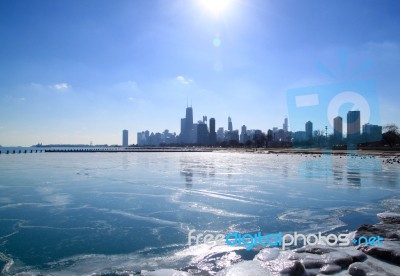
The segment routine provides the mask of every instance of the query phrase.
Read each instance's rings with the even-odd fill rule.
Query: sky
[[[307,91],[319,86],[317,93],[323,93],[333,85],[368,80],[374,81],[374,88],[357,92],[371,100],[370,107],[379,111],[379,118],[370,122],[382,125],[392,123],[400,125],[400,69],[400,2],[384,0],[271,1],[267,0],[111,0],[27,1],[2,0],[0,6],[0,146],[29,146],[37,143],[50,144],[122,144],[122,129],[129,129],[129,144],[136,143],[136,133],[140,131],[161,132],[167,129],[171,132],[180,132],[180,118],[184,117],[187,104],[192,105],[195,121],[201,120],[203,115],[215,118],[217,127],[227,128],[227,117],[231,116],[234,130],[246,125],[248,129],[259,129],[266,131],[275,127],[282,128],[284,118],[289,116],[289,130],[304,130],[290,122],[295,120],[293,108],[288,102],[289,91]],[[310,121],[315,120],[314,129],[324,129],[323,123],[318,123],[318,117],[325,116],[331,97],[319,103],[320,110],[311,116]],[[349,90],[358,90],[360,86],[350,86]]]

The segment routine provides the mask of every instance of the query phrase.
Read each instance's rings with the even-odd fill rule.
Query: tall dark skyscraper
[[[209,135],[207,127],[208,126],[204,123],[198,123],[197,126],[197,144],[202,145],[208,145],[209,139]]]
[[[194,143],[195,141],[193,126],[193,111],[192,107],[187,107],[186,110],[186,117],[181,119],[181,131],[180,138],[182,143],[189,144]]]
[[[126,130],[123,130],[122,141],[122,146],[127,147],[128,145],[128,130],[124,129]]]
[[[240,143],[244,143],[243,144],[247,142],[249,140],[249,136],[247,134],[247,128],[244,124],[241,128],[241,131],[239,139]]]
[[[188,127],[190,129],[194,128],[193,127],[193,111],[192,107],[187,107],[186,110],[186,127]]]
[[[216,132],[215,127],[215,118],[210,118],[209,122],[210,126],[210,133],[214,133]]]
[[[186,119],[185,118],[181,118],[181,133],[182,135],[185,131],[186,121],[185,123]]]
[[[349,111],[347,114],[347,137],[349,142],[355,142],[355,140],[359,138],[360,134],[361,126],[360,115],[360,111]]]
[[[185,143],[192,143],[194,142],[193,131],[193,111],[192,107],[188,107],[187,106],[186,111],[185,128],[187,140],[186,140],[187,142]]]
[[[339,141],[342,140],[343,136],[343,122],[342,117],[338,116],[336,117],[335,117],[333,121],[334,129],[334,138]]]
[[[210,145],[215,145],[217,141],[217,138],[215,128],[215,120],[214,118],[210,118],[209,122],[210,132],[209,137],[209,141]]]
[[[311,121],[307,121],[309,122],[306,122],[305,126],[306,140],[312,140],[313,126],[313,125]]]
[[[283,128],[284,132],[288,132],[288,119],[286,118],[284,119]]]
[[[232,131],[233,129],[231,117],[229,115],[228,120],[228,131]]]

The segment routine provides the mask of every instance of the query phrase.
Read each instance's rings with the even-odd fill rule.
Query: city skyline
[[[314,128],[314,123],[309,120],[304,125],[304,129],[289,129],[289,119],[284,117],[283,121],[282,128],[275,127],[271,127],[267,130],[263,130],[258,128],[248,129],[246,125],[242,125],[239,129],[233,129],[233,122],[231,116],[228,116],[227,127],[219,127],[217,132],[215,131],[216,127],[216,122],[215,118],[210,118],[209,125],[207,121],[208,115],[203,115],[201,120],[194,124],[194,111],[192,107],[186,106],[185,118],[181,118],[181,128],[180,133],[171,132],[167,128],[162,132],[154,132],[147,129],[137,133],[137,146],[184,145],[212,146],[225,144],[233,146],[241,144],[245,145],[246,142],[256,143],[259,145],[266,142],[265,146],[280,146],[307,145],[308,142],[313,143],[316,138],[320,144],[320,137],[322,136],[333,145],[354,144],[366,142],[377,142],[382,140],[382,126],[373,124],[369,121],[361,125],[362,117],[362,112],[358,110],[347,110],[347,120],[343,123],[343,118],[339,115],[333,118],[332,127],[317,125]],[[264,135],[265,141],[261,143],[262,137]],[[342,130],[345,123],[346,131]]]
[[[261,129],[265,131],[273,127],[282,127],[282,119],[288,116],[287,91],[294,88],[334,83],[346,80],[371,79],[377,83],[377,107],[380,112],[380,121],[370,123],[382,125],[393,123],[400,125],[398,82],[400,72],[396,69],[400,66],[399,1],[386,1],[377,2],[345,1],[320,2],[316,1],[256,1],[231,0],[229,6],[219,13],[211,12],[197,1],[84,1],[57,2],[42,0],[38,2],[1,1],[0,6],[0,33],[3,39],[0,45],[0,146],[28,146],[39,143],[50,144],[121,144],[121,130],[126,129],[135,134],[130,136],[130,144],[136,143],[136,133],[145,129],[162,131],[167,128],[179,134],[181,109],[188,97],[200,113],[195,114],[196,121],[206,114],[216,120],[216,133],[222,124],[226,130],[227,117],[232,116],[234,129],[240,130],[243,124],[249,129]]]

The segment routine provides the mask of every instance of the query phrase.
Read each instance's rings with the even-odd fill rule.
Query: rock
[[[350,265],[348,271],[349,274],[355,276],[365,276],[367,275],[367,271],[369,270],[367,265],[363,263],[354,263]]]
[[[315,276],[320,275],[319,269],[307,269],[306,272],[306,274],[304,275],[309,276]]]
[[[393,263],[400,266],[400,242],[398,241],[384,241],[384,245],[374,246],[363,245],[359,247],[362,251],[368,255],[375,257],[379,259]]]
[[[360,250],[355,249],[357,248],[351,247],[346,247],[342,249],[345,253],[352,257],[353,261],[356,262],[361,262],[368,258],[367,257],[365,253],[364,253]]]
[[[379,218],[385,223],[393,223],[400,224],[400,214],[396,213],[389,212],[385,212],[383,213],[379,213],[377,214],[378,218]]]
[[[293,261],[293,262],[289,264],[284,268],[280,271],[280,275],[300,276],[304,275],[306,272],[305,268],[301,262],[299,261]]]
[[[334,274],[339,272],[343,269],[339,266],[334,264],[329,264],[324,266],[320,269],[320,273],[330,275],[330,274]]]
[[[356,232],[355,237],[358,238],[362,236],[368,237],[373,235],[383,237],[381,238],[392,240],[400,240],[400,214],[391,212],[383,212],[376,215],[383,221],[374,225],[361,225]]]
[[[305,275],[306,271],[304,266],[300,260],[294,258],[295,253],[288,251],[280,251],[280,253],[277,257],[270,260],[263,261],[265,258],[266,251],[262,250],[254,259],[256,260],[264,267],[274,275],[286,275],[297,276]],[[245,275],[251,275],[250,273]]]
[[[350,265],[348,271],[347,271],[349,275],[358,276],[379,276],[383,275],[390,276],[395,276],[399,275],[399,267],[379,261],[378,260],[373,258],[370,258],[364,262],[360,263],[354,263]]]
[[[379,236],[383,238],[382,244],[371,245],[363,244],[357,247],[352,244],[348,246],[332,246],[321,244],[310,246],[310,245],[300,248],[292,250],[282,250],[278,248],[264,248],[254,256],[253,261],[243,261],[235,264],[220,271],[217,275],[221,276],[234,275],[286,275],[297,276],[330,275],[335,274],[361,276],[385,275],[394,276],[399,275],[400,267],[400,215],[395,213],[382,213],[378,215],[382,221],[374,225],[363,225],[359,227],[357,231],[348,236],[350,240],[364,236],[368,239],[372,236]]]
[[[300,276],[305,274],[306,270],[303,264],[298,260],[291,260],[293,261],[287,260],[273,260],[275,261],[268,262],[264,264],[269,271],[274,275],[278,275],[277,274],[281,275]]]
[[[334,264],[339,266],[342,268],[346,268],[351,264],[354,262],[353,257],[349,255],[343,250],[336,250],[338,251],[331,252],[327,254],[324,256],[325,260],[325,263],[330,264]]]
[[[275,259],[278,258],[279,254],[280,254],[280,250],[277,248],[266,248],[262,250],[256,255],[256,258],[261,261],[270,261]]]
[[[321,268],[323,265],[324,267],[325,262],[321,256],[319,255],[305,255],[301,260],[305,268]]]
[[[324,246],[307,246],[302,248],[294,250],[295,253],[292,258],[296,260],[301,260],[306,268],[321,268],[325,265],[331,264],[333,265],[337,265],[343,268],[347,268],[351,263],[365,259],[366,255],[362,252],[351,247],[336,247],[336,248]]]
[[[355,238],[357,239],[362,236],[368,237],[373,236],[379,236],[386,239],[399,240],[400,240],[400,229],[399,225],[384,224],[368,225],[365,224],[360,226],[357,230],[355,234]]]
[[[322,246],[308,246],[293,250],[295,252],[300,253],[304,253],[319,254],[319,255],[331,252],[335,250],[336,249],[328,247]]]
[[[272,252],[276,251],[261,251],[256,257],[256,259],[264,263],[267,268],[273,273],[281,274],[285,273],[289,275],[313,275],[326,274],[326,275],[338,273],[346,269],[355,262],[363,261],[367,259],[367,255],[361,251],[352,246],[344,247],[331,247],[323,245],[317,245],[313,246],[307,246],[296,249],[290,252],[281,251],[279,256],[275,257]],[[274,256],[274,258],[267,259],[267,256]]]
[[[390,275],[392,276],[399,275],[400,267],[400,241],[394,241],[384,240],[383,246],[370,246],[362,245],[357,248],[351,245],[346,247],[342,246],[332,247],[323,245],[307,246],[293,250],[286,251],[275,248],[266,248],[259,252],[254,258],[253,263],[258,261],[263,268],[273,275],[296,275],[301,276],[306,275],[310,276],[317,275],[330,275],[338,273],[342,275],[347,273],[350,275]],[[232,274],[220,274],[223,275],[234,275]],[[231,270],[232,273],[237,271]]]

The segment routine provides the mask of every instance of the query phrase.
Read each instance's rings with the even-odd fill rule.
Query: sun
[[[213,13],[218,15],[228,8],[232,0],[200,0],[201,5]]]

